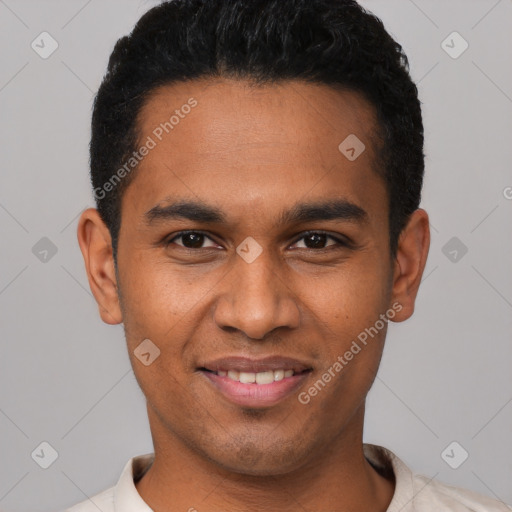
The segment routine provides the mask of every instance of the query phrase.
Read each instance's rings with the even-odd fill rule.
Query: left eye
[[[341,240],[336,238],[325,233],[319,232],[310,232],[301,237],[296,243],[296,244],[303,240],[303,246],[298,248],[315,249],[323,249],[332,245],[347,245]],[[334,243],[327,244],[328,239],[334,242]]]

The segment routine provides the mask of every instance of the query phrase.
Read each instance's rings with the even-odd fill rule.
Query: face
[[[409,317],[426,255],[426,230],[413,232],[410,254],[400,250],[396,261],[390,260],[387,194],[383,180],[376,174],[373,136],[376,121],[371,106],[355,92],[339,92],[325,86],[294,82],[256,88],[240,81],[218,80],[165,86],[154,93],[139,117],[142,144],[151,138],[155,144],[141,162],[123,197],[116,277],[106,271],[116,285],[92,284],[105,322],[123,322],[135,376],[147,399],[150,424],[156,449],[178,443],[227,470],[249,474],[280,474],[312,462],[318,454],[332,448],[342,437],[356,439],[361,432],[365,398],[380,363],[389,310],[396,321]],[[167,133],[161,126],[177,109],[179,120]],[[352,134],[350,147],[340,150],[338,145]],[[416,270],[405,280],[406,261]],[[359,154],[354,135],[365,145]],[[107,241],[108,232],[97,223]],[[136,354],[144,353],[145,365]],[[111,263],[104,251],[106,268]]]

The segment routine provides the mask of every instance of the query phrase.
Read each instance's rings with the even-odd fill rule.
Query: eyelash
[[[337,243],[318,249],[310,248],[299,248],[317,252],[329,250],[332,248],[351,247],[351,243],[347,240],[342,239],[332,235],[327,232],[320,230],[311,230],[302,233],[300,237],[296,239],[292,244],[293,245],[305,238],[313,234],[325,235],[329,239],[333,240]],[[190,230],[186,231],[182,231],[176,234],[165,242],[166,247],[170,245],[176,240],[188,234],[199,234],[204,236],[214,243],[216,243],[207,233],[199,230]],[[179,245],[177,246],[190,251],[197,251],[203,249],[210,249],[208,248],[189,248]]]

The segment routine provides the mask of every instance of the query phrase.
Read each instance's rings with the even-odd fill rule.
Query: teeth
[[[233,380],[239,381],[239,372],[237,371],[233,371],[229,370],[227,374],[228,378],[229,378]]]
[[[290,377],[295,374],[293,370],[281,370],[268,371],[255,373],[253,372],[240,372],[232,370],[227,371],[217,370],[217,375],[225,377],[226,376],[231,379],[246,384],[254,383],[259,384],[269,384],[275,381],[279,381],[285,378]]]
[[[240,372],[239,375],[239,381],[242,383],[254,383],[256,380],[256,375],[255,373],[245,372]]]
[[[274,380],[277,381],[282,380],[284,377],[285,371],[283,370],[278,370],[274,371]]]
[[[273,382],[274,382],[274,372],[272,371],[269,371],[265,372],[255,373],[255,380],[257,384],[269,384]]]

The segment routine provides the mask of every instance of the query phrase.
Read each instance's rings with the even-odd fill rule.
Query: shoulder
[[[502,502],[470,490],[448,485],[441,481],[413,472],[399,457],[390,450],[381,446],[365,443],[363,446],[366,459],[383,475],[393,475],[395,480],[395,492],[386,512],[437,512],[441,511],[460,512],[512,512],[512,508]]]
[[[415,509],[419,512],[429,512],[433,510],[448,510],[456,512],[511,512],[512,508],[502,502],[470,490],[448,485],[440,481],[431,479],[423,475],[415,474],[413,478],[413,488]]]
[[[98,512],[99,509],[103,512],[114,512],[114,492],[115,486],[105,490],[88,499],[77,504],[65,510],[64,512]]]

